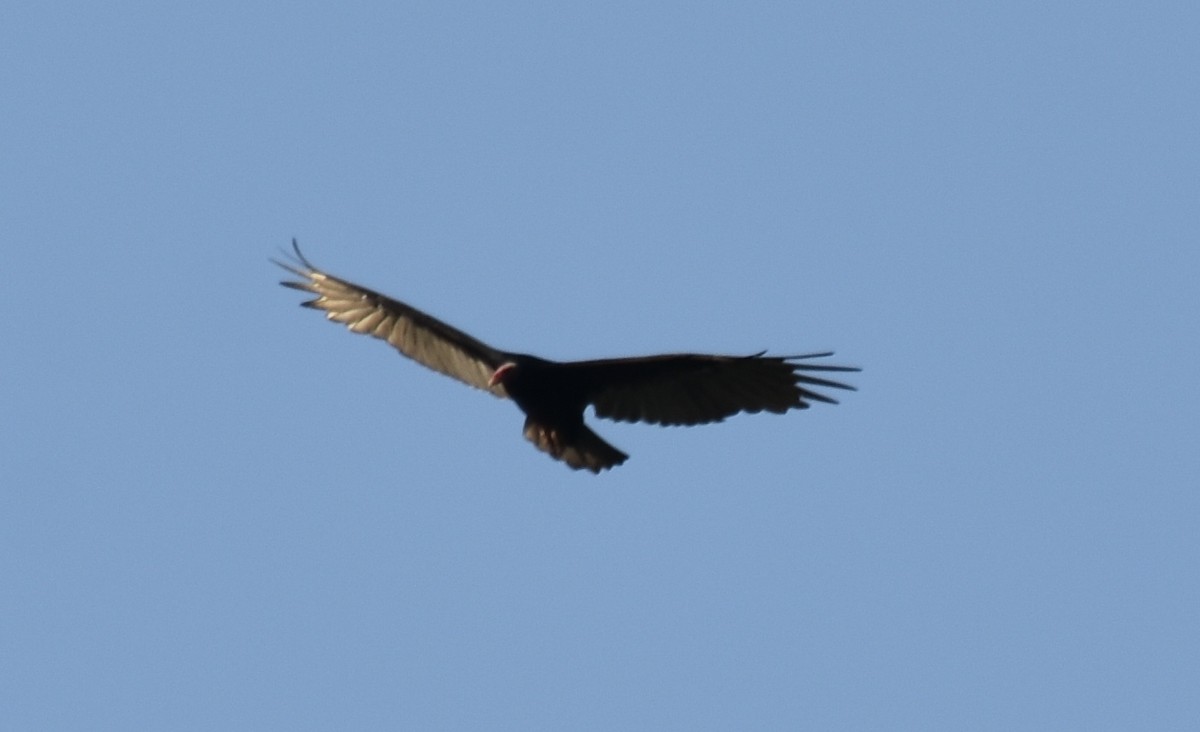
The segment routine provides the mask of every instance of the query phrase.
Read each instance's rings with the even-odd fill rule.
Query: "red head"
[[[488,386],[492,387],[498,384],[506,384],[515,374],[517,368],[517,364],[513,362],[506,362],[498,367],[493,373],[489,379]]]

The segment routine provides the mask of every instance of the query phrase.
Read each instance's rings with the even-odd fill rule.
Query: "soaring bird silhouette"
[[[740,412],[781,412],[808,408],[813,401],[838,403],[813,387],[853,390],[851,385],[812,375],[824,372],[857,372],[859,368],[811,363],[812,359],[832,356],[832,352],[776,357],[763,352],[745,356],[678,354],[567,362],[558,362],[495,348],[405,303],[327,273],[308,262],[294,240],[292,262],[272,261],[302,279],[281,281],[281,285],[317,295],[301,305],[323,311],[329,320],[344,324],[352,331],[384,340],[415,362],[500,398],[511,398],[525,414],[524,436],[538,448],[575,469],[587,469],[594,473],[622,464],[629,456],[603,440],[584,423],[584,410],[591,405],[597,417],[626,422],[644,422],[662,425],[691,425],[716,422]]]

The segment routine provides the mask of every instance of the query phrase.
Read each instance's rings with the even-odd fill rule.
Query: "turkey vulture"
[[[809,363],[810,359],[829,357],[833,352],[771,357],[764,352],[746,356],[682,354],[568,362],[558,362],[497,349],[409,305],[319,270],[304,257],[294,239],[291,263],[271,260],[303,281],[282,281],[281,285],[317,295],[301,305],[325,311],[327,319],[345,324],[350,330],[387,341],[403,355],[431,369],[502,398],[511,398],[525,414],[524,435],[539,449],[575,469],[587,469],[594,473],[622,464],[629,456],[604,441],[584,423],[584,410],[591,404],[597,417],[626,422],[645,422],[662,425],[691,425],[716,422],[740,412],[785,412],[809,407],[812,400],[835,404],[836,400],[813,389],[819,387],[853,390],[853,386],[812,375],[816,372],[856,372],[859,368]]]

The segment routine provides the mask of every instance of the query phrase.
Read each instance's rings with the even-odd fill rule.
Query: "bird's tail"
[[[524,436],[539,449],[564,462],[574,470],[587,469],[595,474],[627,461],[628,455],[610,445],[585,425],[580,425],[569,438],[561,430],[535,422],[527,418],[524,430]]]

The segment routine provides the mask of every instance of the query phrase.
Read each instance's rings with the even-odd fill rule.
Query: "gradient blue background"
[[[0,336],[0,718],[9,730],[491,729],[1187,729],[1200,719],[1200,15],[1196,3],[408,3],[148,2],[14,4],[0,13]],[[268,260],[295,235],[317,265],[418,305],[501,347],[565,359],[670,351],[838,350],[838,361],[865,367],[841,405],[690,430],[599,423],[599,431],[633,458],[603,477],[569,472],[522,441],[520,413],[303,311]]]

